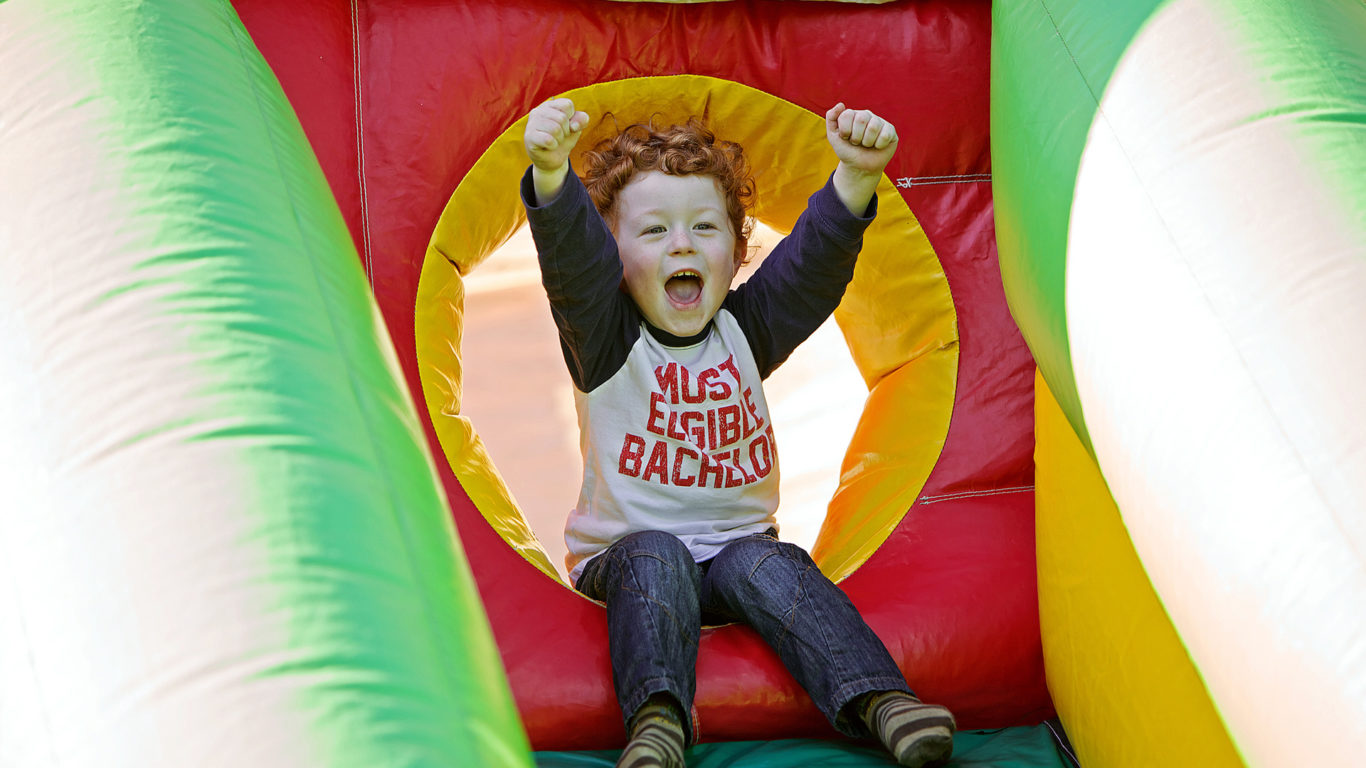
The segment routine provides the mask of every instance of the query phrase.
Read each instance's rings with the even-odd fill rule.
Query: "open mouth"
[[[696,303],[701,297],[703,285],[701,274],[691,270],[683,270],[669,277],[665,284],[665,291],[669,298],[675,305],[684,306],[689,306]]]

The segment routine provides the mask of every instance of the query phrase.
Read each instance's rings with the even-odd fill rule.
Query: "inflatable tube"
[[[0,766],[369,766],[398,764],[530,766],[527,745],[411,404],[340,213],[284,95],[227,2],[168,0],[0,2],[0,388]]]
[[[1242,757],[1254,765],[1352,765],[1366,752],[1366,401],[1357,384],[1366,374],[1366,305],[1366,54],[1366,6],[1352,1],[1240,3],[1217,0],[1139,1],[1104,4],[1016,0],[996,4],[992,127],[999,240],[1008,297],[1051,391],[1099,467],[1145,570]],[[1082,718],[1100,731],[1076,734],[1078,745],[1106,743],[1123,708],[1090,692],[1055,690],[1064,718],[1079,719],[1069,708],[1094,709]],[[1147,754],[1132,743],[1108,743],[1104,754]],[[1064,617],[1064,622],[1095,622],[1088,614]],[[1044,628],[1068,636],[1072,625]]]
[[[1150,583],[1098,468],[1068,423],[1040,377],[1036,399],[1037,536],[1041,625],[1049,687],[1077,751],[1092,766],[1198,765],[1207,768],[1243,765],[1198,673]]]
[[[491,200],[454,220],[441,214],[515,131],[515,123],[544,98],[597,84],[688,74],[740,84],[793,104],[809,117],[840,99],[872,106],[906,129],[887,177],[918,222],[950,289],[953,314],[892,311],[878,328],[917,318],[956,330],[958,364],[950,379],[938,373],[907,385],[936,388],[930,403],[952,402],[943,438],[926,431],[931,458],[920,479],[885,475],[900,484],[885,502],[896,522],[870,555],[855,535],[830,551],[858,567],[842,583],[922,693],[952,705],[966,727],[1038,722],[1052,712],[1043,684],[1034,587],[1032,448],[1032,362],[1007,312],[994,259],[987,145],[988,6],[949,2],[854,7],[829,4],[592,5],[546,0],[511,8],[506,3],[472,2],[459,5],[314,3],[290,6],[242,1],[243,19],[292,96],[352,228],[414,393],[450,374],[427,368],[423,313],[451,314],[455,293],[437,300],[441,282],[429,282],[420,256],[456,222],[471,229],[466,245],[495,244],[509,226]],[[601,610],[528,562],[480,514],[480,486],[459,481],[468,452],[438,463],[528,733],[537,748],[611,747],[624,737],[612,692]],[[747,630],[732,626],[706,632],[699,664],[699,710],[705,739],[762,738],[832,732],[769,651]],[[922,426],[904,415],[909,403],[886,369],[871,377],[875,406],[860,430],[913,433]],[[451,397],[426,390],[432,419],[456,418]],[[877,469],[885,455],[871,451],[849,458],[849,465]],[[300,52],[298,29],[316,30],[313,55]],[[928,350],[954,347],[953,337],[934,332]],[[516,173],[496,194],[514,196]],[[535,549],[511,535],[523,553]],[[443,452],[434,426],[431,444]],[[776,171],[804,170],[795,162]]]

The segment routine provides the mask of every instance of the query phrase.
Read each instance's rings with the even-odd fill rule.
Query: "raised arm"
[[[533,166],[523,177],[521,191],[542,272],[542,280],[560,336],[564,356],[575,385],[586,392],[604,382],[621,364],[638,334],[639,317],[620,290],[622,268],[614,237],[576,176],[572,178],[568,158],[588,121],[588,115],[575,109],[570,99],[554,99],[536,107],[528,117],[524,141]]]
[[[895,127],[869,110],[849,110],[840,102],[827,112],[827,137],[839,163],[828,184],[810,198],[808,205],[789,236],[783,239],[751,278],[734,292],[726,304],[738,319],[765,377],[834,312],[852,276],[864,231],[876,213],[875,190],[898,142]]]
[[[884,169],[895,152],[898,140],[895,126],[868,110],[850,110],[840,101],[826,113],[826,130],[827,138],[839,162],[833,177],[835,191],[853,216],[862,216],[873,196]]]
[[[532,179],[538,205],[543,205],[557,196],[569,171],[569,155],[581,136],[590,119],[586,113],[575,109],[573,102],[567,98],[550,99],[534,108],[529,115],[524,135],[524,143],[532,165]]]

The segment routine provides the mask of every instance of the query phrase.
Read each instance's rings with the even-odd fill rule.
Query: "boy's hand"
[[[827,138],[839,162],[834,178],[835,188],[841,199],[855,216],[863,216],[884,170],[894,153],[898,142],[895,126],[868,110],[849,110],[841,101],[826,113],[826,126]]]
[[[585,112],[575,110],[573,102],[567,98],[551,99],[534,108],[529,115],[524,136],[525,147],[534,167],[543,171],[552,172],[560,169],[568,160],[569,154],[582,135],[582,129],[589,123],[589,117]]]
[[[869,110],[849,110],[841,101],[826,113],[827,138],[840,162],[852,170],[875,175],[880,175],[895,151],[898,139],[894,126]]]
[[[573,102],[565,97],[547,101],[533,109],[529,114],[524,135],[524,143],[533,167],[533,178],[538,204],[544,204],[557,195],[569,170],[568,160],[570,153],[583,134],[583,130],[589,122],[589,116],[584,112],[575,110]]]

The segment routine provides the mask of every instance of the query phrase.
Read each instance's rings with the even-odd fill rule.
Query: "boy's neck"
[[[691,336],[682,337],[676,336],[656,327],[647,321],[643,321],[648,332],[660,343],[665,346],[678,348],[692,346],[703,341],[711,330],[711,321],[699,332]]]

